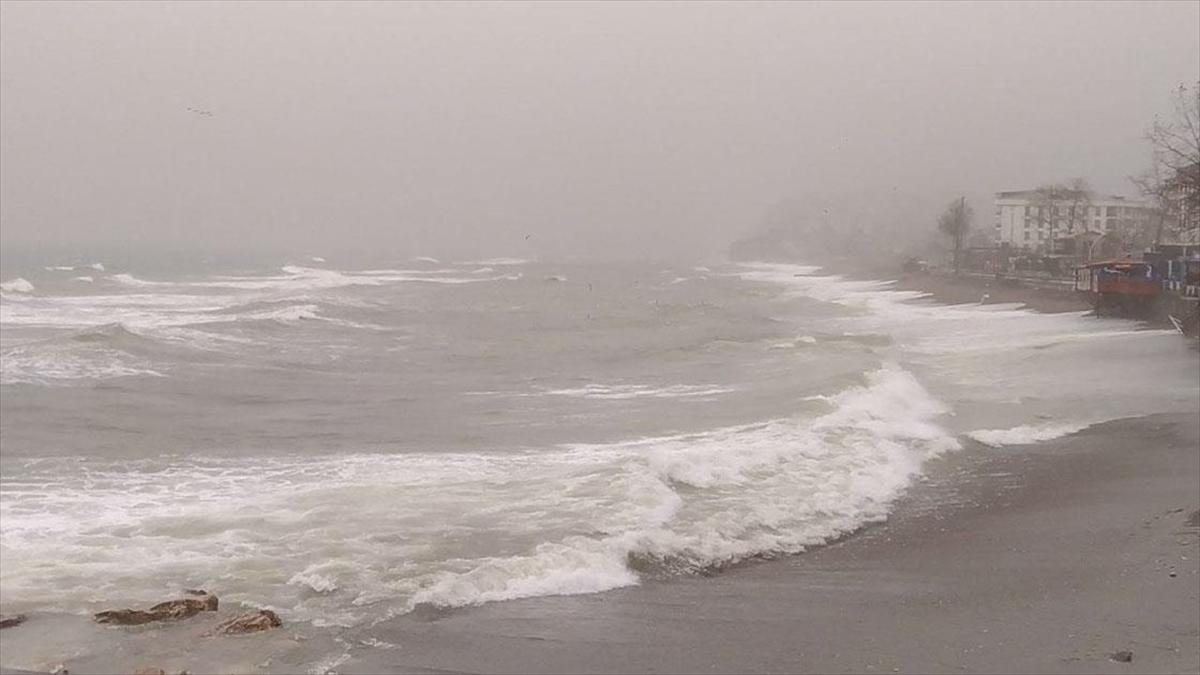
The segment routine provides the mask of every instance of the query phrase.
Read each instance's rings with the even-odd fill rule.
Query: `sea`
[[[199,587],[220,595],[223,608],[270,608],[282,618],[289,635],[335,634],[348,651],[389,648],[357,636],[380,622],[426,608],[453,608],[546,595],[588,594],[684,575],[710,574],[741,561],[797,554],[883,520],[932,459],[972,444],[997,452],[1064,436],[1106,420],[1200,409],[1200,361],[1190,343],[1172,331],[1084,313],[1038,313],[1014,304],[938,304],[920,292],[896,290],[892,281],[847,279],[812,265],[753,263],[615,263],[409,258],[368,265],[337,264],[315,256],[240,269],[215,265],[145,271],[93,261],[5,270],[0,297],[0,610],[85,624],[90,613],[116,607],[144,607]],[[51,631],[6,630],[4,666],[43,669],[112,645],[79,629],[67,641]]]

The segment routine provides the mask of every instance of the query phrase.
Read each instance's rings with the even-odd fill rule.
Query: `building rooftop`
[[[1038,190],[1017,190],[1013,191],[1002,191],[995,193],[996,200],[1007,199],[1036,199],[1039,195]],[[1140,200],[1129,198],[1121,195],[1101,194],[1094,193],[1087,196],[1088,201],[1095,202],[1121,201],[1139,205],[1144,203]],[[1078,194],[1065,189],[1061,194],[1063,200],[1074,197]]]

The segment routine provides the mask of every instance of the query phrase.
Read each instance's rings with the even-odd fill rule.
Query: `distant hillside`
[[[890,193],[885,195],[860,195],[850,199],[814,199],[803,202],[796,200],[777,205],[764,218],[757,231],[733,242],[728,250],[732,260],[757,260],[781,262],[860,261],[863,265],[872,267],[897,266],[907,257],[938,257],[942,248],[935,226],[939,206],[929,201]],[[984,225],[976,221],[974,229],[979,230]]]

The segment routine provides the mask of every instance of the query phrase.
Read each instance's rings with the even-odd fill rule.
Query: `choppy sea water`
[[[47,611],[78,613],[157,602],[185,588],[212,588],[226,604],[273,608],[289,623],[351,631],[427,605],[459,606],[549,594],[589,593],[638,583],[642,578],[708,570],[750,557],[796,553],[887,517],[891,504],[933,456],[957,450],[968,436],[992,447],[1054,438],[1111,418],[1194,409],[1200,404],[1200,362],[1176,333],[1080,314],[1038,314],[1010,305],[941,306],[882,282],[851,281],[804,266],[759,264],[683,267],[538,263],[507,259],[450,263],[418,258],[374,269],[337,269],[320,261],[263,271],[141,275],[96,267],[50,268],[3,281],[0,294],[0,596],[4,613]]]

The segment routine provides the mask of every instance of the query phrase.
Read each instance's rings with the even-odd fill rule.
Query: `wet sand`
[[[1001,279],[931,273],[927,274],[904,274],[887,277],[896,279],[895,289],[900,290],[915,290],[929,293],[935,301],[948,304],[979,303],[988,304],[1005,303],[1023,303],[1026,307],[1042,312],[1068,312],[1091,311],[1092,307],[1084,296],[1073,291],[1033,287],[1011,279]]]
[[[895,280],[895,290],[921,291],[929,294],[934,301],[948,304],[981,303],[985,304],[1018,303],[1040,312],[1068,312],[1091,311],[1092,307],[1085,296],[1072,290],[1033,286],[1020,280],[982,275],[957,275],[944,271],[916,273],[903,272],[896,264],[869,263],[845,259],[831,259],[820,263],[823,273],[838,274],[862,280]]]
[[[711,577],[649,582],[640,587],[587,596],[541,598],[401,617],[375,628],[376,637],[399,648],[374,651],[341,664],[337,672],[1022,672],[1069,673],[1198,672],[1200,661],[1200,419],[1190,414],[1110,422],[1057,441],[995,449],[974,445],[937,462],[887,522],[819,550],[779,560],[747,564]],[[1132,651],[1132,662],[1114,662],[1111,653]]]

